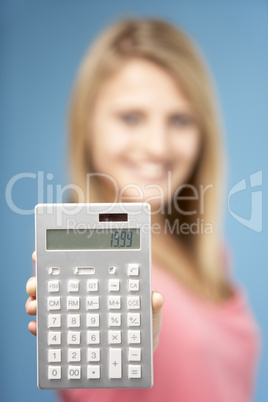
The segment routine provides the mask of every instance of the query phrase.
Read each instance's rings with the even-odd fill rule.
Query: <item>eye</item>
[[[119,116],[120,120],[124,123],[129,126],[135,126],[139,124],[141,122],[142,118],[141,114],[136,112],[128,112],[124,113],[121,113]]]
[[[174,127],[177,128],[183,127],[187,127],[193,124],[194,123],[194,119],[191,115],[187,114],[178,113],[171,116],[170,116],[169,120],[169,124]]]

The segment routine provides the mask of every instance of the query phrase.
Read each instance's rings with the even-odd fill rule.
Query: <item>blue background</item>
[[[35,339],[27,330],[28,319],[24,307],[26,299],[25,284],[32,272],[31,255],[34,245],[34,215],[19,215],[11,211],[5,200],[5,188],[12,176],[22,172],[27,172],[36,175],[38,171],[44,171],[44,199],[38,198],[36,179],[26,179],[17,183],[13,192],[13,200],[21,208],[32,209],[38,201],[48,201],[46,186],[67,183],[67,161],[66,120],[69,95],[76,69],[90,41],[108,24],[123,16],[137,15],[162,17],[180,25],[197,41],[211,68],[217,85],[225,128],[229,169],[227,190],[245,177],[249,188],[233,197],[232,208],[237,214],[249,218],[251,196],[249,184],[249,175],[262,169],[263,175],[263,207],[267,204],[267,179],[268,74],[268,2],[260,0],[197,0],[156,2],[151,0],[78,1],[64,0],[2,0],[0,7],[1,72],[0,77],[1,182],[1,291],[2,317],[1,322],[0,401],[54,401],[55,397],[51,391],[39,391],[36,386],[36,362]],[[268,305],[267,238],[267,211],[263,210],[263,229],[261,233],[255,232],[240,224],[230,215],[225,201],[225,234],[232,248],[235,265],[235,276],[247,289],[252,308],[261,327],[263,339],[263,349],[257,383],[255,401],[267,401],[268,389],[268,354],[266,343],[268,336],[267,309]],[[52,180],[47,179],[48,172],[53,174]]]

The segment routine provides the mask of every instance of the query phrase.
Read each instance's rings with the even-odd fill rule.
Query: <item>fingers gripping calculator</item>
[[[91,388],[147,388],[153,385],[152,315],[151,296],[151,252],[150,205],[146,203],[133,203],[115,204],[38,204],[35,211],[36,217],[37,285],[37,349],[38,387],[44,389]]]

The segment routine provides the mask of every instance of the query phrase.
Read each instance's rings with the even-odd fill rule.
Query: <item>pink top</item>
[[[162,313],[162,326],[159,345],[154,355],[154,386],[150,389],[101,389],[71,390],[59,391],[60,400],[66,402],[170,402],[231,402],[244,402],[253,400],[253,395],[259,348],[259,331],[247,303],[246,296],[243,290],[237,289],[233,298],[216,305],[202,299],[186,290],[182,285],[162,269],[153,266],[153,289],[158,291],[164,296],[165,301]]]

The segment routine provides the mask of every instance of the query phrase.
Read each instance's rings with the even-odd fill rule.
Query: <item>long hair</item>
[[[225,275],[220,251],[221,237],[221,215],[223,195],[223,190],[225,186],[225,173],[222,137],[214,93],[207,68],[195,45],[181,30],[164,21],[153,19],[126,19],[115,24],[103,32],[93,44],[85,56],[79,69],[72,95],[70,111],[70,140],[71,174],[72,182],[82,189],[80,196],[74,193],[73,198],[75,202],[105,202],[105,192],[96,179],[92,184],[89,198],[86,177],[88,173],[94,172],[88,151],[90,138],[90,122],[96,98],[100,88],[107,79],[119,70],[125,62],[135,58],[151,61],[162,68],[175,79],[183,90],[191,104],[197,116],[200,131],[202,135],[202,145],[196,165],[188,181],[182,188],[179,195],[181,200],[184,195],[188,200],[181,204],[184,211],[195,211],[194,214],[181,213],[173,204],[165,214],[167,223],[174,237],[179,239],[190,252],[196,264],[196,272],[203,287],[207,289],[205,293],[222,298],[226,292],[225,283]],[[175,262],[161,250],[153,248],[153,254],[166,266],[180,274]],[[179,228],[186,224],[190,227],[198,225],[198,234],[192,230],[186,235],[177,232],[179,222]],[[199,197],[193,197],[192,185],[206,201],[201,205]],[[181,274],[181,281],[187,283],[187,278]],[[195,287],[194,283],[188,283],[191,289]]]

